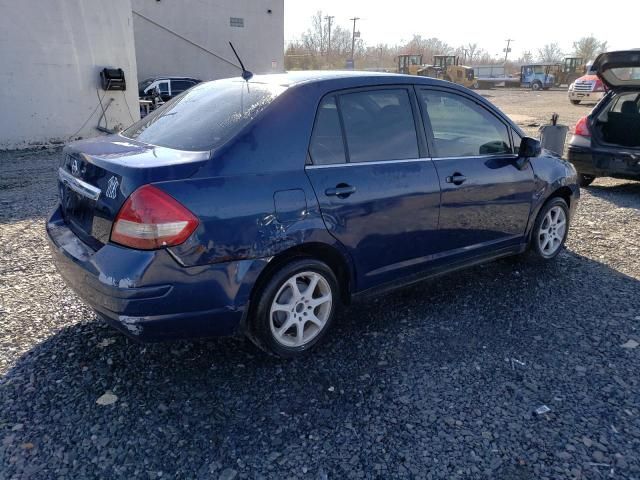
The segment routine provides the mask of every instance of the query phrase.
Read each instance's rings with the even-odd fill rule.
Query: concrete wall
[[[284,0],[132,0],[135,41],[139,80],[158,75],[173,75],[190,76],[204,80],[221,78],[239,75],[239,70],[229,63],[238,64],[227,42],[232,41],[247,68],[256,74],[282,70],[284,59]],[[230,26],[230,17],[243,18],[244,28]],[[214,53],[209,54],[184,39],[195,43]],[[173,30],[178,37],[165,29]]]
[[[95,128],[101,115],[97,93],[103,98],[108,127],[126,126],[139,118],[136,63],[133,36],[133,20],[130,0],[0,0],[0,149],[19,148],[65,141],[71,138],[93,136],[100,133]],[[128,87],[126,92],[99,90],[99,71],[105,67],[118,67],[124,69]]]

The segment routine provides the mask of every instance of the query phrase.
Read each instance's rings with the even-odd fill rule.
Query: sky
[[[360,30],[362,39],[369,45],[381,43],[394,44],[410,40],[415,32],[426,38],[437,37],[454,47],[474,42],[494,56],[503,56],[507,38],[513,39],[511,57],[515,59],[527,50],[536,56],[538,48],[548,43],[557,42],[564,53],[571,54],[573,41],[592,34],[599,39],[608,41],[609,50],[636,48],[640,47],[638,35],[638,19],[640,15],[640,2],[633,0],[626,4],[626,13],[620,14],[613,10],[608,13],[602,0],[556,0],[552,2],[545,0],[523,2],[498,0],[489,1],[463,0],[434,1],[416,0],[285,0],[285,42],[298,38],[310,25],[312,16],[320,9],[324,15],[333,15],[335,24],[351,29],[352,24],[348,18],[361,17],[355,29]]]

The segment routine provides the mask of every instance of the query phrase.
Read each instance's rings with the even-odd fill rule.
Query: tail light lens
[[[591,135],[588,124],[588,117],[585,116],[580,119],[577,123],[574,129],[573,134],[585,137],[590,137]]]
[[[199,224],[198,219],[187,209],[171,196],[151,185],[146,185],[133,192],[123,205],[115,219],[111,234],[111,241],[128,247],[144,250],[149,250],[178,245],[182,243],[192,234]]]
[[[605,91],[604,86],[601,80],[597,79],[594,84],[593,91],[596,92],[601,92]]]

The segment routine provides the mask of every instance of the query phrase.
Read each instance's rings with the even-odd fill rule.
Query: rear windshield
[[[199,151],[211,150],[221,145],[228,140],[271,103],[286,87],[280,85],[249,83],[235,79],[202,83],[175,98],[122,132],[123,136],[151,144],[180,150]]]

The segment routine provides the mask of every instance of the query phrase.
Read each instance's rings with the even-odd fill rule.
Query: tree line
[[[285,66],[286,70],[331,69],[343,69],[352,54],[352,28],[337,24],[334,18],[319,11],[312,17],[310,27],[297,39],[289,42],[285,50]],[[412,39],[407,42],[393,45],[386,44],[368,45],[357,33],[353,46],[353,57],[357,69],[383,69],[394,72],[397,66],[396,57],[401,54],[423,54],[423,63],[431,63],[433,55],[457,55],[464,65],[481,65],[504,64],[504,56],[497,57],[492,55],[476,42],[455,47],[435,37],[427,38],[415,33]],[[559,63],[564,57],[571,56],[582,57],[589,63],[600,53],[607,50],[607,42],[590,35],[581,38],[574,42],[572,50],[568,52],[562,50],[558,43],[550,43],[537,50],[536,54],[528,52],[517,58],[507,60],[506,69],[516,71],[519,65],[536,62],[545,63]]]

